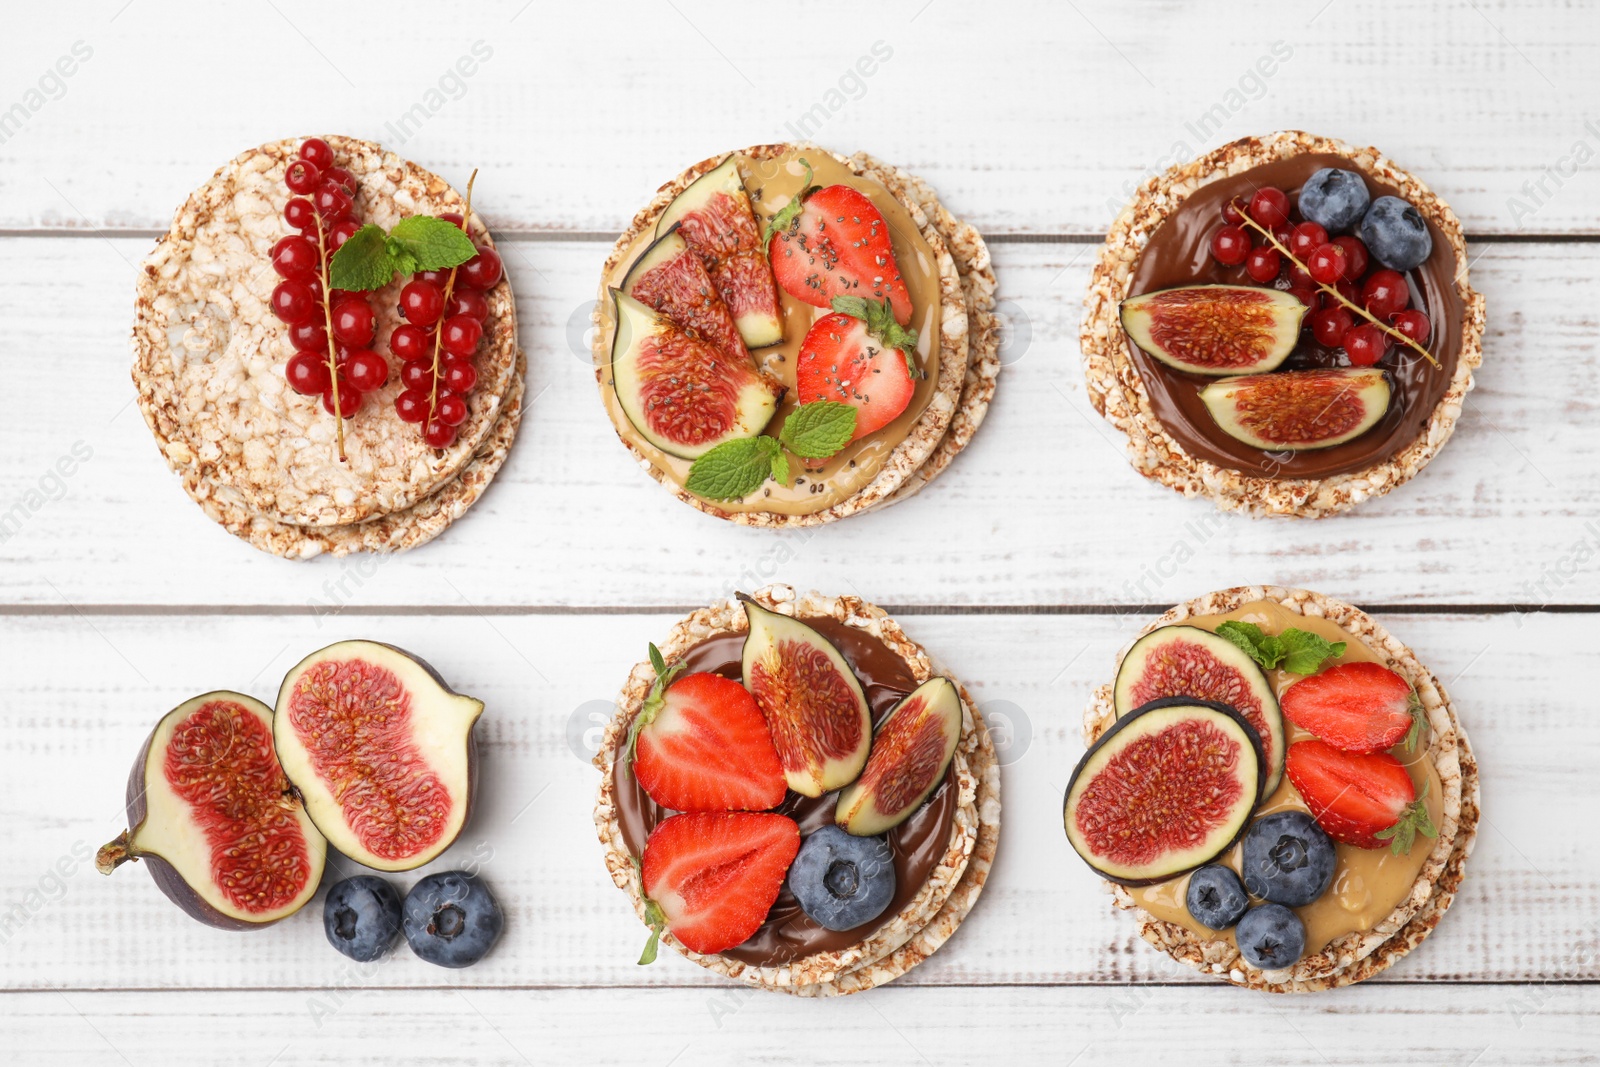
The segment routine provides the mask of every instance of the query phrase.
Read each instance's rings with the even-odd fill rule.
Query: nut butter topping
[[[923,374],[905,411],[883,429],[852,443],[814,469],[795,462],[797,476],[789,487],[770,481],[743,500],[711,502],[728,512],[771,512],[790,515],[814,514],[845,501],[870,484],[927,408],[939,379],[940,279],[934,254],[905,207],[881,184],[858,175],[822,149],[791,150],[779,156],[759,161],[740,156],[740,170],[760,228],[806,187],[802,157],[812,166],[815,186],[848,185],[869,197],[887,221],[897,264],[913,304],[911,327],[918,331],[917,362]],[[782,343],[753,351],[757,365],[780,380],[789,390],[767,430],[773,434],[798,403],[795,390],[797,360],[802,341],[815,320],[831,312],[799,300],[778,287],[785,332]],[[663,453],[644,440],[624,416],[607,367],[601,375],[601,396],[613,423],[625,440],[680,486],[686,482],[691,461]],[[605,284],[619,287],[630,266],[655,238],[651,227],[621,257]],[[611,304],[602,300],[600,328],[607,352],[615,326]]]
[[[1371,930],[1408,896],[1431,850],[1431,840],[1420,837],[1407,854],[1396,856],[1385,850],[1366,850],[1335,841],[1337,864],[1334,880],[1322,897],[1308,905],[1293,909],[1306,924],[1306,955],[1319,951],[1330,942],[1346,934]],[[1229,619],[1253,623],[1272,635],[1292,627],[1348,644],[1344,656],[1326,663],[1369,662],[1386,663],[1382,656],[1328,620],[1299,615],[1274,602],[1256,601],[1225,614],[1190,618],[1184,623],[1213,631]],[[1214,931],[1193,920],[1185,904],[1188,874],[1159,884],[1129,889],[1134,902],[1155,917],[1184,927],[1200,936],[1233,942],[1233,931]],[[1429,738],[1425,732],[1414,753],[1399,745],[1390,752],[1405,764],[1419,793],[1427,786],[1426,807],[1436,826],[1442,817],[1442,785],[1428,753]],[[1256,817],[1284,810],[1309,811],[1286,775],[1276,791],[1256,808]],[[1302,676],[1276,669],[1265,672],[1279,695]],[[1241,847],[1236,845],[1218,861],[1239,871]],[[1289,744],[1314,736],[1285,720]]]

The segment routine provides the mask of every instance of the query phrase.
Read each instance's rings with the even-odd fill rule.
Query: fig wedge
[[[128,860],[144,860],[161,891],[194,919],[223,929],[250,929],[272,924],[298,911],[316,892],[324,869],[326,844],[294,793],[274,753],[270,709],[256,699],[235,692],[217,691],[194,697],[163,716],[147,739],[129,775],[126,805],[130,828],[98,851],[95,866],[106,875]]]
[[[1119,309],[1123,328],[1140,349],[1173,369],[1210,376],[1268,372],[1280,366],[1296,346],[1305,306],[1291,293],[1251,286],[1201,285],[1158,290],[1125,300]]]
[[[398,648],[370,641],[353,640],[333,644],[303,659],[283,680],[273,718],[273,734],[284,771],[302,795],[308,815],[331,844],[348,857],[377,870],[395,871],[415,869],[439,855],[457,838],[467,818],[475,782],[474,727],[484,708],[481,701],[454,693],[428,665]]]
[[[1335,368],[1225,378],[1207,385],[1199,395],[1219,427],[1237,440],[1268,451],[1294,451],[1327,448],[1346,442],[1368,431],[1384,416],[1390,402],[1391,388],[1386,374],[1378,368]]]
[[[799,620],[768,610],[742,594],[749,626],[742,654],[742,677],[768,724],[789,789],[806,797],[817,797],[855,781],[866,764],[872,739],[870,709],[858,678],[837,648],[817,631]]]
[[[943,780],[961,735],[962,707],[958,691],[949,679],[935,676],[922,684],[892,709],[876,731],[867,763],[859,778],[840,792],[835,813],[835,823],[854,836],[872,836],[887,833],[914,813]]]
[[[1244,834],[1260,793],[1262,763],[1259,737],[1246,720],[1224,705],[1180,697],[1153,701],[1118,719],[1080,759],[1065,793],[1063,815],[1068,841],[1091,868],[1109,880],[1131,886],[1163,881],[1215,860]]]
[[[611,357],[614,387],[625,416],[645,440],[667,454],[693,460],[728,440],[759,435],[775,413],[783,389],[757,371],[749,356],[734,360],[714,344],[691,335],[667,318],[619,290],[613,290],[617,325]]]
[[[690,249],[676,225],[654,241],[633,263],[621,286],[623,292],[664,315],[687,332],[716,346],[732,361],[748,361],[750,354],[726,305],[718,294],[700,256]]]

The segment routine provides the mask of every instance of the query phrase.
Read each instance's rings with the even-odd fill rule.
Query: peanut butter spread
[[[912,302],[911,327],[917,330],[916,361],[922,373],[907,409],[884,428],[850,444],[820,465],[801,468],[789,487],[770,480],[745,499],[714,502],[729,512],[771,512],[789,515],[811,515],[843,502],[870,484],[927,408],[939,379],[940,281],[936,258],[906,208],[882,184],[858,175],[825,151],[800,149],[766,160],[739,159],[740,172],[752,202],[758,228],[804,190],[806,174],[802,159],[812,167],[815,186],[845,184],[868,196],[887,221],[896,262]],[[796,365],[801,344],[812,323],[830,312],[802,301],[778,288],[785,335],[780,343],[752,352],[757,365],[783,383],[788,389],[767,431],[773,434],[796,405]],[[601,375],[602,400],[620,435],[680,487],[686,483],[692,461],[669,455],[653,447],[635,430],[623,412],[608,368]],[[606,279],[607,286],[620,286],[630,266],[656,237],[653,227],[645,229]],[[608,351],[615,329],[614,312],[602,301],[600,329]]]
[[[1388,849],[1368,850],[1335,841],[1337,864],[1333,881],[1322,897],[1295,910],[1306,926],[1306,954],[1314,953],[1345,934],[1370,930],[1390,914],[1409,893],[1432,848],[1432,840],[1419,836],[1407,854],[1394,856]],[[1348,644],[1342,656],[1323,665],[1354,662],[1384,662],[1383,657],[1330,621],[1296,614],[1273,602],[1256,601],[1225,614],[1190,618],[1184,623],[1213,631],[1229,619],[1253,623],[1271,635],[1293,627]],[[1201,936],[1233,941],[1233,931],[1213,931],[1193,919],[1185,904],[1189,875],[1128,890],[1137,904],[1156,918],[1179,925]],[[1401,744],[1389,752],[1406,765],[1420,795],[1426,785],[1425,805],[1436,826],[1441,818],[1442,785],[1427,751],[1429,741],[1425,732],[1412,753]],[[1256,808],[1257,817],[1281,810],[1309,810],[1286,775],[1275,792]],[[1279,695],[1302,676],[1276,669],[1265,672]],[[1237,845],[1217,861],[1239,871],[1241,846]],[[1285,720],[1289,744],[1314,736]]]

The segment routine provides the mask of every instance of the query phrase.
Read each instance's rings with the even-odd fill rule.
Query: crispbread
[[[723,956],[692,953],[667,933],[662,940],[704,968],[763,987],[813,996],[855,991],[892,978],[933,952],[957,926],[980,891],[993,858],[998,832],[998,770],[993,747],[967,692],[962,688],[963,731],[954,761],[960,798],[945,851],[922,890],[901,911],[860,942],[837,952],[818,953],[786,965],[754,966]],[[619,745],[656,677],[647,661],[635,667],[618,700],[618,712],[609,725],[594,763],[603,773],[594,816],[612,881],[628,893],[641,920],[646,907],[637,869],[623,837],[615,800],[614,760]],[[919,683],[934,674],[928,655],[881,610],[854,597],[798,596],[789,586],[771,586],[754,593],[755,600],[774,610],[798,616],[825,616],[871,633],[904,659]],[[745,610],[732,598],[696,612],[676,625],[659,647],[668,662],[708,637],[746,629]]]
[[[1329,516],[1381,495],[1410,479],[1434,457],[1451,435],[1482,358],[1485,302],[1469,285],[1465,242],[1459,221],[1449,207],[1424,184],[1377,151],[1295,130],[1234,141],[1192,162],[1180,164],[1149,180],[1113,223],[1091,278],[1080,336],[1089,399],[1098,412],[1126,436],[1129,459],[1137,471],[1188,496],[1207,495],[1223,510],[1308,517]],[[1458,264],[1455,285],[1464,307],[1461,347],[1454,373],[1423,432],[1407,447],[1360,470],[1321,478],[1278,479],[1247,475],[1192,456],[1168,436],[1155,415],[1143,380],[1128,354],[1118,312],[1141,252],[1157,229],[1192,192],[1214,180],[1265,163],[1308,153],[1340,154],[1377,179],[1396,188],[1448,238]]]
[[[969,357],[969,328],[967,302],[958,268],[940,230],[926,214],[921,196],[937,204],[930,190],[914,190],[910,177],[863,154],[851,158],[827,153],[860,176],[879,182],[905,207],[934,254],[939,268],[942,306],[938,383],[925,411],[890,456],[874,479],[852,496],[827,509],[808,515],[790,515],[774,512],[734,512],[692,495],[652,462],[617,428],[619,436],[643,468],[679,499],[708,514],[740,524],[772,528],[812,526],[834,521],[887,500],[935,451],[945,437],[961,399]],[[606,284],[629,249],[648,230],[653,229],[666,206],[693,181],[727,159],[726,153],[700,162],[661,187],[650,203],[635,216],[627,230],[619,237],[604,266],[599,297],[592,318],[598,328],[592,345],[597,381],[603,390],[609,370],[611,339],[603,311],[609,298]],[[756,161],[777,157],[797,148],[815,152],[828,152],[815,145],[770,144],[754,146],[738,153]]]
[[[475,455],[498,422],[500,401],[510,382],[516,358],[515,311],[505,279],[487,294],[491,312],[478,356],[479,384],[469,396],[469,416],[449,450],[431,450],[392,410],[400,386],[398,373],[344,426],[349,463],[339,463],[334,448],[335,424],[317,398],[294,395],[283,379],[282,365],[292,353],[285,330],[266,302],[277,279],[267,256],[274,242],[290,232],[280,214],[290,194],[281,182],[299,142],[287,139],[247,151],[223,167],[184,204],[140,273],[135,319],[133,376],[142,410],[171,468],[232,491],[255,516],[300,526],[339,526],[405,510],[447,484]],[[366,141],[329,136],[339,162],[356,176],[358,217],[388,228],[403,215],[459,209],[463,201],[442,179]],[[381,340],[397,322],[398,281],[371,297]],[[487,242],[476,217],[474,230]]]
[[[1436,678],[1417,659],[1414,653],[1362,610],[1311,591],[1265,586],[1226,589],[1176,606],[1144,628],[1136,637],[1192,617],[1223,614],[1253,601],[1272,601],[1304,616],[1324,618],[1385,657],[1386,665],[1410,681],[1421,700],[1429,721],[1429,754],[1441,783],[1442,810],[1436,838],[1408,896],[1370,931],[1349,933],[1283,971],[1263,972],[1248,967],[1230,942],[1202,937],[1182,926],[1158,919],[1139,907],[1123,887],[1106,881],[1117,907],[1134,912],[1141,936],[1183,963],[1242,986],[1276,992],[1305,992],[1347,985],[1371,976],[1405,954],[1429,933],[1452,900],[1475,836],[1478,811],[1476,764],[1452,703]],[[1099,686],[1084,714],[1084,743],[1091,744],[1115,721],[1111,684]]]

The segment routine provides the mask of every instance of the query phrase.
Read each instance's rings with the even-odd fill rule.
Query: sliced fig
[[[664,315],[687,332],[716,346],[731,360],[749,361],[749,352],[727,307],[718,293],[699,255],[689,248],[675,225],[653,242],[634,262],[622,283],[622,291]]]
[[[775,382],[759,373],[749,358],[734,359],[714,345],[687,332],[667,318],[619,290],[613,290],[617,321],[612,353],[613,382],[623,411],[637,431],[657,449],[690,460],[729,440],[757,436],[775,414],[782,390]]]
[[[452,692],[428,665],[391,645],[354,640],[333,644],[303,659],[283,680],[273,718],[273,731],[282,768],[303,796],[309,817],[336,849],[366,866],[389,871],[410,870],[438,856],[457,838],[468,816],[475,778],[475,747],[472,730],[483,710],[483,702]]]
[[[1319,449],[1341,444],[1366,432],[1382,418],[1390,403],[1391,389],[1386,373],[1376,368],[1333,368],[1221,379],[1206,386],[1199,395],[1220,428],[1234,438],[1252,446],[1270,451]]]
[[[1064,822],[1068,840],[1089,866],[1108,879],[1128,886],[1164,881],[1214,860],[1232,846],[1246,829],[1260,793],[1262,763],[1259,737],[1249,723],[1225,705],[1178,697],[1151,702],[1118,719],[1083,756],[1069,781],[1064,800]]]
[[[789,788],[803,796],[817,797],[855,781],[865,765],[872,741],[871,712],[858,678],[837,648],[813,628],[800,621],[768,610],[743,595],[749,626],[742,654],[742,678],[767,721]]]
[[[1305,306],[1289,292],[1251,286],[1203,285],[1159,290],[1128,299],[1121,306],[1121,323],[1138,348],[1175,369],[1203,375],[1216,376],[1271,371],[1283,363],[1297,342]]]
[[[776,285],[735,154],[684,189],[667,207],[656,225],[658,238],[676,225],[689,246],[700,256],[721,297],[729,309],[747,346],[753,349],[775,344],[783,340],[783,326]]]
[[[1119,717],[1156,699],[1180,696],[1223,704],[1240,713],[1258,733],[1263,751],[1263,797],[1270,796],[1277,788],[1283,773],[1287,741],[1283,715],[1274,689],[1261,667],[1236,645],[1215,633],[1189,625],[1172,625],[1155,630],[1137,640],[1120,663],[1114,687],[1114,707]]]
[[[160,890],[189,915],[214,927],[245,930],[271,924],[294,913],[315,895],[325,865],[326,843],[295,795],[274,751],[271,708],[240,693],[218,691],[191,698],[163,717],[147,739],[129,775],[126,805],[130,828],[98,851],[95,866],[106,875],[128,860],[145,860]]]
[[[867,764],[858,779],[840,792],[835,813],[835,823],[854,836],[873,836],[889,832],[917,810],[943,779],[961,735],[962,707],[957,689],[949,679],[934,676],[898,703],[876,730]]]

